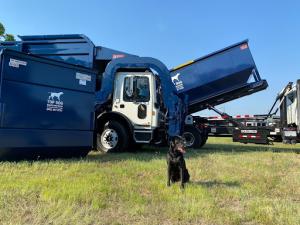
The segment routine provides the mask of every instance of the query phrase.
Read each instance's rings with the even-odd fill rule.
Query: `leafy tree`
[[[3,36],[5,33],[5,29],[2,23],[0,21],[0,36]]]
[[[5,34],[5,40],[8,41],[15,41],[14,35],[10,34]]]
[[[6,33],[4,25],[0,22],[0,41],[15,41],[14,35],[10,34],[8,34]]]

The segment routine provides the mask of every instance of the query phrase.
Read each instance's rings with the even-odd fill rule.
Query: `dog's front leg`
[[[171,168],[170,163],[168,163],[167,174],[167,186],[170,186],[171,174]]]
[[[184,173],[183,175],[184,171],[182,166],[180,166],[180,176],[181,186],[182,190],[184,187]]]

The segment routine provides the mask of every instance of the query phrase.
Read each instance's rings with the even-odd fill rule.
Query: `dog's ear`
[[[173,148],[174,148],[175,144],[173,140],[170,140],[169,144],[170,142],[170,147]]]
[[[173,137],[172,137],[169,142],[171,148],[174,148],[176,144],[175,140],[177,139]]]
[[[179,136],[175,136],[173,139],[173,142],[174,146],[178,144],[179,142],[180,144],[180,140],[181,140]]]

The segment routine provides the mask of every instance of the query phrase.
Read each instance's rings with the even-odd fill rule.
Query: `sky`
[[[169,0],[111,0],[107,1],[97,0],[87,0],[83,1],[75,0],[24,0],[0,0],[0,21],[5,25],[7,32],[16,35],[61,34],[73,34],[78,33],[87,35],[95,44],[142,56],[149,56],[157,58],[166,64],[168,68],[172,68],[187,61],[197,58],[245,39],[249,39],[249,45],[261,77],[269,82],[269,89],[221,105],[216,107],[232,115],[257,114],[267,113],[279,91],[290,81],[294,82],[300,78],[300,1],[254,0],[249,1],[215,0],[187,0],[183,1]],[[214,115],[212,111],[205,110],[198,114],[203,116]]]

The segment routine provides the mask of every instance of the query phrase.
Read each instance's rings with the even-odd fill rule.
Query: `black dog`
[[[180,181],[181,183],[181,188],[184,188],[184,183],[185,183],[189,182],[190,176],[186,167],[185,161],[183,155],[185,152],[185,146],[184,141],[181,137],[175,136],[170,142],[170,146],[169,150],[167,154],[168,176],[167,185],[170,186],[170,182],[174,183]]]

